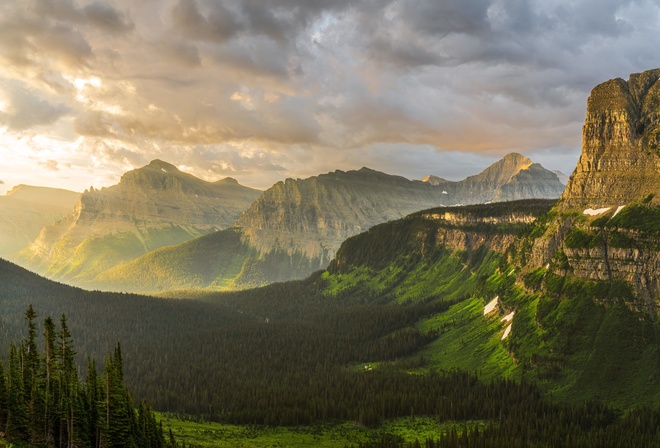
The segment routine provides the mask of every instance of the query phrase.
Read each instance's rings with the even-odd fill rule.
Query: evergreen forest
[[[24,315],[27,326],[27,336],[17,344],[10,343],[7,366],[0,362],[0,435],[15,443],[25,442],[38,447],[79,447],[102,448],[134,447],[154,448],[177,447],[172,436],[166,442],[162,428],[157,422],[153,410],[144,400],[135,408],[132,396],[123,383],[123,365],[121,347],[118,343],[114,352],[106,357],[104,367],[100,373],[93,359],[87,358],[86,368],[82,379],[75,361],[76,352],[65,314],[60,317],[59,328],[50,316],[45,318],[41,332],[37,323],[37,314],[31,304]],[[43,348],[39,351],[38,340],[40,331]]]

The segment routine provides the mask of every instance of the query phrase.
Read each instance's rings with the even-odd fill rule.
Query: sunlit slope
[[[43,227],[56,223],[70,212],[80,197],[80,193],[67,190],[43,187],[38,187],[26,185],[17,185],[4,196],[0,196],[0,256],[9,258],[13,258],[21,250],[34,241]]]
[[[261,192],[240,185],[232,179],[226,179],[216,182],[207,182],[179,170],[175,166],[156,159],[146,166],[126,173],[117,185],[99,190],[91,189],[83,194],[71,213],[61,221],[43,229],[39,236],[29,247],[22,251],[18,261],[23,265],[50,278],[82,286],[89,286],[88,282],[101,272],[145,254],[160,247],[174,245],[230,226]]]
[[[93,282],[94,287],[106,290],[151,293],[178,290],[202,289],[209,290],[244,289],[251,286],[258,286],[279,281],[288,280],[288,273],[294,270],[308,274],[317,268],[310,260],[300,254],[290,255],[282,251],[262,254],[243,240],[241,229],[231,228],[201,237],[173,247],[165,247],[149,253],[132,262],[121,265],[100,274]]]

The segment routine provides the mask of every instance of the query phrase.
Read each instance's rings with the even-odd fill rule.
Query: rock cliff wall
[[[631,286],[638,300],[627,303],[631,308],[657,314],[660,306],[660,196],[660,68],[639,74],[632,74],[627,82],[618,78],[603,83],[594,88],[588,100],[583,136],[582,154],[543,236],[532,241],[532,247],[527,259],[530,269],[548,265],[559,252],[565,253],[567,266],[554,266],[555,273],[574,276],[580,279],[606,281],[623,280]]]
[[[587,111],[583,133],[582,154],[562,196],[564,208],[590,207],[595,208],[624,205],[653,195],[652,204],[660,205],[660,81],[660,68],[631,76],[627,82],[619,78],[602,83],[593,89],[587,103]]]
[[[288,179],[284,182],[279,182],[264,193],[237,221],[236,226],[241,227],[248,242],[264,253],[277,248],[291,253],[298,252],[321,261],[319,267],[325,267],[344,240],[377,224],[400,218],[417,211],[442,205],[471,204],[500,201],[509,201],[527,198],[558,198],[564,187],[555,174],[519,154],[511,153],[479,174],[458,182],[449,181],[430,175],[423,181],[411,181],[401,177],[389,175],[365,168],[348,172],[338,171],[302,180]]]

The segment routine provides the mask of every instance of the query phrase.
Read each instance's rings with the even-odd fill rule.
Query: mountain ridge
[[[205,248],[192,242],[161,250],[156,254],[148,254],[132,262],[115,267],[99,275],[92,285],[104,289],[149,292],[162,291],[166,285],[176,289],[191,287],[214,288],[244,288],[280,281],[303,278],[315,271],[327,266],[344,240],[380,223],[401,218],[413,212],[456,202],[469,202],[495,198],[494,190],[499,187],[499,197],[516,198],[532,192],[542,192],[541,196],[558,197],[563,187],[554,174],[536,165],[531,160],[513,153],[464,184],[469,186],[478,185],[480,181],[489,183],[473,196],[456,193],[462,184],[447,193],[448,187],[380,172],[366,167],[347,171],[338,170],[305,179],[287,179],[276,183],[262,194],[237,220],[232,233],[226,231],[205,238],[207,244],[224,251],[223,255],[208,253]],[[191,256],[192,247],[197,247],[198,257],[214,260],[223,259],[234,267],[230,270],[219,268],[215,270],[221,277],[212,279],[198,273],[194,268],[198,263],[181,257],[181,253]],[[149,283],[140,279],[153,278],[153,272],[170,272],[177,259],[181,262],[182,270],[191,278],[190,282],[178,274],[162,275]],[[548,176],[540,182],[550,179],[549,188],[518,188],[526,182],[531,185],[539,174]],[[228,241],[232,241],[238,234],[242,243],[240,247],[233,243],[223,246]],[[202,283],[194,279],[207,278]]]
[[[83,193],[72,211],[58,224],[44,228],[34,242],[20,253],[18,260],[22,264],[51,278],[76,283],[93,277],[100,272],[122,262],[128,261],[160,247],[179,243],[230,226],[238,216],[261,192],[233,182],[210,183],[181,171],[173,165],[158,159],[145,166],[125,173],[117,185],[99,189],[90,188]]]

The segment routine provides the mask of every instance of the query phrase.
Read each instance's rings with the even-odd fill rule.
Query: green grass
[[[638,230],[657,235],[660,234],[660,208],[641,204],[636,204],[628,206],[621,210],[619,214],[607,222],[607,227],[614,227]]]
[[[168,414],[161,414],[160,416],[165,432],[171,430],[180,444],[184,440],[186,444],[204,447],[250,448],[281,447],[313,447],[339,448],[356,446],[361,442],[378,439],[384,433],[400,436],[405,442],[413,442],[417,440],[422,443],[428,438],[436,439],[449,432],[453,429],[460,434],[464,430],[466,423],[471,429],[476,425],[483,427],[487,423],[481,421],[459,422],[439,422],[429,417],[406,417],[387,421],[377,428],[366,427],[353,422],[333,423],[311,426],[287,427],[273,427],[240,425],[182,420]]]
[[[382,269],[376,269],[366,266],[357,266],[333,273],[326,271],[322,276],[326,283],[325,294],[329,296],[348,294],[375,297],[381,302],[403,303],[436,300],[454,301],[470,296],[481,282],[494,272],[499,262],[499,255],[491,251],[487,251],[468,257],[467,253],[439,248],[435,254],[422,260],[411,260],[405,255],[397,257],[389,266]]]
[[[520,372],[512,357],[507,351],[505,342],[500,339],[507,325],[501,321],[502,315],[495,310],[487,316],[483,315],[484,305],[492,298],[484,299],[474,297],[465,300],[451,307],[448,311],[436,315],[419,323],[418,328],[423,331],[428,331],[434,329],[441,329],[441,334],[437,339],[425,347],[417,356],[421,356],[428,360],[428,365],[411,371],[418,372],[424,372],[430,369],[443,370],[459,369],[475,373],[484,381],[495,377],[518,378]]]

